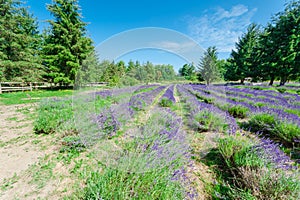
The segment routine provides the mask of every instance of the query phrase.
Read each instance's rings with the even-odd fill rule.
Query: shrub
[[[160,102],[159,103],[160,106],[163,107],[171,107],[173,104],[173,102],[167,98],[162,98]]]
[[[205,110],[202,110],[194,116],[194,123],[198,129],[198,130],[202,132],[207,131],[211,131],[226,132],[226,131],[228,128],[228,124],[226,123],[226,119],[222,116],[215,114],[208,110],[204,109]]]
[[[213,104],[215,100],[214,98],[205,97],[200,95],[201,94],[195,93],[195,96],[199,99],[203,100],[204,102],[209,104]]]
[[[278,139],[286,146],[293,146],[294,141],[300,138],[300,127],[296,124],[286,121],[280,121],[276,119],[274,115],[264,113],[260,113],[252,116],[249,121],[246,127],[248,127],[251,131],[255,132],[259,132],[267,134],[269,134],[269,137]]]
[[[49,134],[53,133],[63,126],[63,124],[72,119],[73,114],[72,111],[72,101],[69,99],[59,99],[53,98],[55,99],[48,99],[44,101],[41,102],[39,107],[38,110],[38,114],[37,118],[34,123],[34,129],[35,133],[42,133]]]
[[[281,93],[287,92],[285,91],[288,89],[285,88],[276,88],[277,91]]]
[[[218,149],[226,164],[225,169],[227,166],[232,177],[228,177],[232,181],[233,187],[227,195],[234,199],[245,199],[241,197],[246,195],[251,199],[298,199],[300,192],[300,183],[299,176],[294,176],[299,172],[276,167],[276,163],[272,163],[272,161],[278,162],[281,158],[280,156],[276,157],[279,153],[275,152],[270,152],[274,148],[270,142],[266,147],[264,142],[258,144],[245,136],[237,135],[235,136],[226,136],[225,138],[221,138],[218,142]],[[285,157],[281,162],[291,162],[289,161],[285,161]]]
[[[254,114],[250,119],[247,126],[251,131],[256,132],[260,131],[261,132],[267,132],[267,133],[271,132],[273,127],[275,123],[275,117],[272,115],[264,113],[260,113],[258,114]]]
[[[238,105],[237,106],[233,106],[228,108],[228,112],[234,117],[241,118],[245,118],[247,116],[247,112],[250,110],[248,108]]]

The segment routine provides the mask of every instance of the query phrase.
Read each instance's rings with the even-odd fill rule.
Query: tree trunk
[[[285,84],[287,80],[287,76],[282,76],[280,82],[280,86],[286,85]]]
[[[241,79],[241,84],[244,84],[244,78]]]
[[[271,77],[269,84],[271,87],[273,85],[274,81],[275,78],[273,77]]]

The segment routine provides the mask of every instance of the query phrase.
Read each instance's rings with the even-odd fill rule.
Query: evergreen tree
[[[26,7],[18,0],[0,0],[0,80],[15,81],[37,81],[41,80],[43,73],[43,69],[39,55],[40,46],[41,42],[39,34],[37,30],[38,25],[35,18],[28,11]]]
[[[277,48],[275,52],[275,55],[277,59],[277,65],[278,73],[280,77],[280,85],[284,85],[288,79],[292,76],[296,77],[300,75],[299,54],[299,50],[300,40],[299,36],[300,28],[300,1],[292,1],[291,3],[287,4],[285,9],[283,13],[278,13],[277,15],[273,20],[275,24],[273,31],[272,38],[273,42]]]
[[[87,57],[93,50],[92,41],[91,39],[85,36],[86,32],[85,26],[88,25],[81,20],[81,15],[79,12],[80,9],[78,4],[78,0],[53,0],[53,3],[51,5],[47,5],[47,8],[51,13],[54,17],[54,20],[49,20],[50,26],[51,24],[50,32],[45,39],[45,45],[43,49],[45,65],[47,66],[48,77],[51,82],[63,84],[69,84],[74,82],[76,74]]]
[[[235,76],[243,83],[245,78],[247,77],[251,77],[252,75],[252,70],[257,66],[254,66],[253,61],[253,53],[255,46],[257,46],[258,42],[259,32],[258,26],[255,24],[251,24],[248,28],[246,33],[240,38],[236,44],[236,50],[233,50],[231,54],[231,58],[232,58],[230,62],[232,65],[230,70],[233,71],[230,73],[235,73],[234,77]]]
[[[205,52],[203,57],[202,57],[198,67],[200,73],[202,77],[206,82],[207,86],[208,85],[214,81],[218,80],[220,77],[220,73],[217,64],[217,50],[215,46],[211,47],[208,47],[207,51]]]
[[[193,81],[197,79],[195,68],[193,64],[184,64],[182,68],[179,69],[179,74],[185,78],[187,80],[189,80]]]
[[[92,53],[88,55],[86,59],[84,60],[80,69],[77,74],[76,79],[76,84],[80,85],[85,83],[98,82],[100,81],[100,77],[102,76],[104,71],[103,67],[100,66],[99,59],[95,51],[92,52]]]

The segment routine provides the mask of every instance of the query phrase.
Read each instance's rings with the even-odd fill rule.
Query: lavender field
[[[63,165],[69,166],[74,179],[80,182],[65,198],[78,199],[300,199],[300,176],[299,172],[300,154],[300,95],[267,90],[259,90],[243,87],[212,86],[184,84],[174,85],[148,85],[90,91],[76,91],[72,98],[56,98],[41,102],[33,128],[37,134],[52,134],[59,138],[60,148],[58,156]]]

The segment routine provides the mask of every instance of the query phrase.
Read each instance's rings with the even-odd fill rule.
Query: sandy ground
[[[33,120],[30,116],[34,111],[35,105],[30,104],[16,105],[8,106],[0,105],[0,178],[0,199],[6,200],[13,199],[35,199],[41,195],[34,194],[37,190],[33,185],[29,184],[29,180],[31,179],[32,175],[30,168],[46,155],[49,150],[48,148],[41,149],[43,142],[41,137],[33,133]],[[51,187],[46,187],[45,190],[51,190]]]
[[[32,121],[27,119],[29,117],[22,113],[21,110],[29,110],[33,108],[28,105],[15,105],[13,106],[0,106],[0,155],[0,182],[3,182],[4,179],[10,178],[15,175],[19,175],[22,171],[26,170],[29,166],[37,161],[39,157],[43,155],[36,147],[32,142]]]

